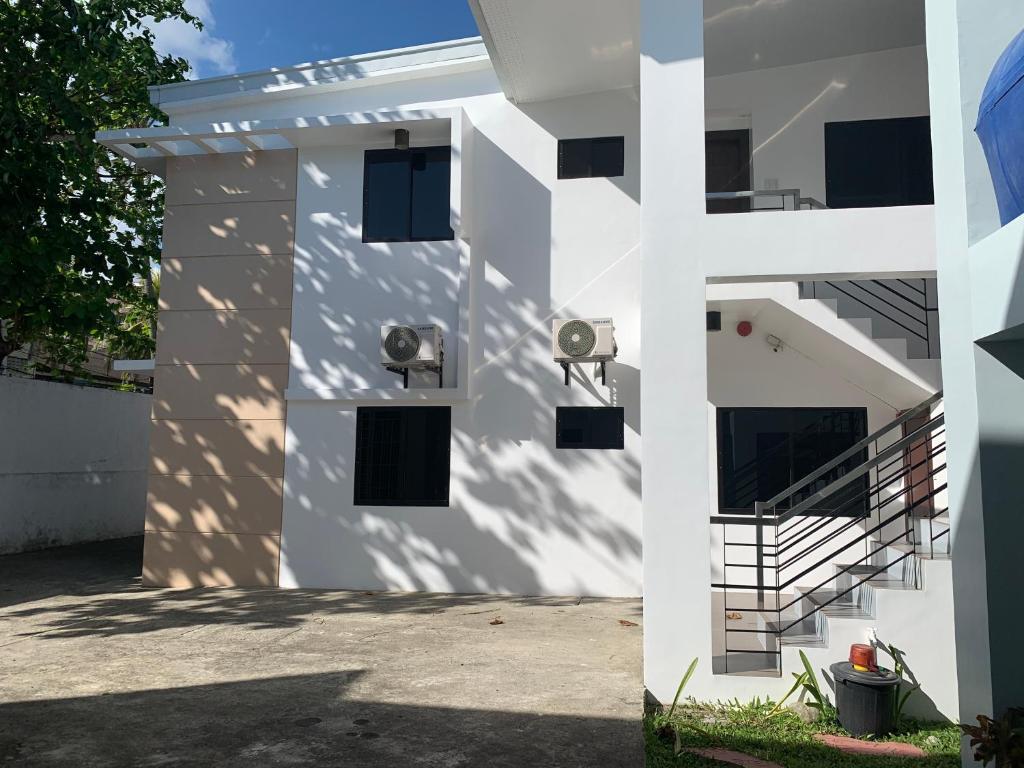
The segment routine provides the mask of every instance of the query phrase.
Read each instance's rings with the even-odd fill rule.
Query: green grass
[[[843,768],[959,768],[960,732],[955,725],[943,723],[924,723],[906,720],[897,733],[885,739],[915,744],[926,752],[927,757],[915,759],[891,757],[849,755],[816,742],[814,733],[844,733],[835,723],[806,724],[788,709],[771,716],[772,702],[736,703],[710,705],[690,701],[678,707],[671,721],[679,735],[682,747],[719,747],[741,752],[774,762],[786,768],[820,768],[827,765]],[[647,768],[665,768],[681,766],[700,766],[723,768],[721,763],[684,752],[674,756],[674,739],[659,735],[657,731],[669,721],[664,714],[648,714],[644,720]]]

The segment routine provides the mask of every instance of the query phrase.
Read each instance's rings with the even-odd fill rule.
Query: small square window
[[[363,216],[363,242],[400,242],[442,240],[450,240],[455,237],[451,227],[450,188],[451,148],[446,146],[405,149],[367,150],[364,155]]]
[[[595,177],[612,177],[624,175],[624,137],[606,137],[558,140],[558,179],[564,179]]]
[[[395,407],[362,407],[357,409],[354,504],[364,506],[449,506],[449,491],[451,427],[451,407]]]
[[[563,449],[576,448],[622,450],[624,446],[624,409],[620,407],[557,407],[556,412],[556,448]]]

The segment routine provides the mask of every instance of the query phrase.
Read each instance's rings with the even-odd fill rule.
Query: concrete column
[[[975,349],[975,368],[979,422],[978,458],[984,494],[983,517],[986,594],[988,599],[987,634],[991,682],[992,712],[999,716],[1009,708],[1024,705],[1024,675],[1019,660],[1021,638],[1024,634],[1024,616],[1021,612],[1021,584],[1020,545],[1024,537],[1024,487],[1019,479],[1024,463],[1024,339],[1019,338],[1024,330],[1019,326],[1007,332],[1011,339],[978,342]],[[962,711],[964,721],[972,719],[977,712]]]
[[[708,513],[707,379],[704,272],[700,255],[701,229],[705,215],[704,182],[703,0],[643,0],[641,7],[642,260],[642,387],[643,521],[645,628],[644,636],[645,684],[658,699],[669,700],[692,657],[703,659],[693,686],[711,675],[710,580]]]
[[[968,237],[967,181],[961,91],[960,35],[956,0],[928,0],[927,36],[935,194],[939,308],[942,327],[942,362],[946,424],[948,480],[953,560],[952,567],[960,720],[969,722],[976,714],[993,712],[992,669],[990,654],[985,521],[979,451],[978,382],[976,376]]]

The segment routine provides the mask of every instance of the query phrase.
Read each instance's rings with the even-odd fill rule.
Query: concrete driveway
[[[269,589],[143,590],[139,585],[141,541],[132,539],[0,558],[0,766],[161,766],[642,766],[641,606],[638,600],[464,596]]]

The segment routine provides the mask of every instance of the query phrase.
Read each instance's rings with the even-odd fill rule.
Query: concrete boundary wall
[[[0,445],[0,555],[61,545],[138,535],[143,529],[149,427],[148,416],[151,400],[149,395],[4,376],[0,378],[0,424],[4,433]]]

